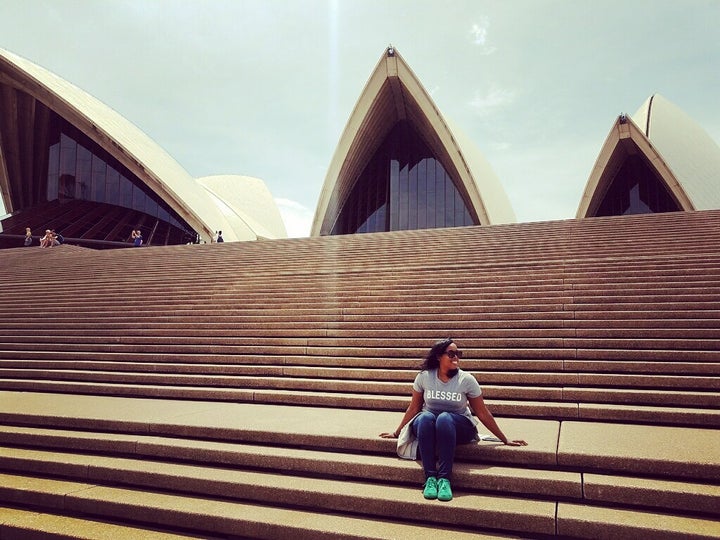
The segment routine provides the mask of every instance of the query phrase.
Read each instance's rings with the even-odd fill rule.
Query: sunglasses
[[[458,358],[458,359],[462,358],[462,351],[460,350],[449,350],[444,353],[445,354],[451,359]]]

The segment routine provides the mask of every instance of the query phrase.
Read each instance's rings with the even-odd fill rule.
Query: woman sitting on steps
[[[436,342],[427,355],[419,373],[414,381],[411,401],[396,432],[379,434],[384,438],[409,438],[416,437],[426,479],[423,491],[425,499],[452,500],[451,478],[456,445],[468,443],[478,439],[477,422],[473,417],[473,412],[486,427],[503,443],[510,446],[527,446],[524,440],[508,440],[484,403],[480,386],[474,376],[458,368],[462,353],[451,338]]]

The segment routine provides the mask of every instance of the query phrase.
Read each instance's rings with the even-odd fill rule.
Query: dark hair
[[[454,341],[448,337],[435,343],[427,354],[419,370],[421,371],[437,369],[440,363],[439,358],[445,353],[447,349]]]

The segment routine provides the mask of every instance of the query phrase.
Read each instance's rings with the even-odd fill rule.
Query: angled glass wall
[[[476,225],[452,178],[448,174],[442,164],[433,154],[409,122],[401,121],[395,125],[357,180],[332,229],[331,235]]]
[[[145,238],[155,237],[155,243],[162,244],[184,243],[196,237],[191,227],[146,186],[115,159],[77,129],[55,113],[51,113],[47,152],[47,169],[46,202],[58,201],[62,204],[72,201],[86,201],[117,206],[133,211],[135,223],[127,225],[141,229]],[[82,237],[86,229],[92,228],[93,224],[88,222],[84,228],[74,223],[70,227],[76,230],[74,236]],[[124,230],[120,237],[106,239],[114,241],[123,241],[128,232]],[[102,231],[94,230],[94,237]]]
[[[607,216],[652,213],[670,212],[682,210],[678,204],[669,193],[664,183],[640,155],[636,154],[626,157],[621,167],[613,179],[609,188],[597,210],[595,216]]]

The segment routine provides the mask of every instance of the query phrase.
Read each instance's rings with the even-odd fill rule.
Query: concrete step
[[[161,362],[156,358],[145,356],[147,362],[75,360],[73,355],[68,355],[67,359],[57,358],[45,361],[41,359],[0,359],[0,368],[6,376],[32,375],[38,371],[71,371],[75,373],[108,373],[116,375],[126,372],[137,374],[147,373],[158,374],[194,374],[220,377],[229,375],[243,377],[253,376],[322,379],[334,381],[352,380],[398,382],[412,383],[418,371],[413,361],[382,360],[375,365],[367,365],[363,359],[357,359],[357,365],[314,365],[313,361],[301,366],[303,357],[296,358],[297,366],[278,358],[278,363],[238,363],[226,364]],[[652,374],[645,373],[649,367],[644,364],[629,366],[614,370],[606,362],[598,365],[606,371],[577,362],[565,363],[559,362],[538,364],[515,365],[516,371],[509,371],[506,365],[494,364],[490,361],[463,362],[464,369],[472,373],[481,385],[533,385],[575,387],[592,386],[606,388],[616,387],[641,389],[656,388],[711,390],[720,390],[720,380],[715,376],[687,375],[690,371],[720,374],[720,364],[680,364],[668,363],[665,372],[675,371],[684,377],[662,374],[662,365],[652,365]],[[633,367],[642,372],[637,374],[632,373]]]
[[[663,323],[627,325],[617,321],[603,321],[577,328],[563,327],[563,321],[513,321],[500,323],[489,321],[480,321],[468,324],[463,328],[448,329],[447,325],[435,323],[436,328],[427,328],[423,322],[401,329],[389,329],[384,331],[384,338],[415,340],[424,344],[436,336],[439,330],[453,330],[452,335],[465,343],[477,337],[479,329],[484,338],[531,338],[546,337],[620,339],[635,337],[641,331],[645,339],[718,339],[720,335],[716,320],[693,321],[694,328],[689,328],[689,323],[681,321],[667,321],[667,325],[659,326]],[[360,328],[352,323],[343,323],[323,327],[309,323],[286,325],[277,322],[225,328],[218,324],[212,325],[194,326],[190,336],[187,328],[182,325],[146,321],[141,328],[136,323],[119,323],[111,329],[97,323],[94,328],[78,328],[79,321],[75,323],[54,323],[58,338],[106,338],[127,337],[129,333],[138,338],[169,337],[194,340],[199,339],[219,339],[256,338],[260,336],[273,339],[284,338],[371,339],[377,336],[377,329]],[[32,337],[38,337],[36,329],[28,328],[26,323],[4,322],[0,342],[25,341]]]
[[[56,330],[62,328],[62,332],[51,336],[37,335],[38,330],[16,323],[0,330],[0,343],[24,342],[35,339],[51,344],[55,338],[61,343],[73,339],[94,340],[101,338],[110,341],[116,339],[146,339],[157,338],[160,343],[166,338],[177,338],[191,342],[217,342],[219,337],[223,342],[241,339],[261,338],[268,340],[295,338],[313,342],[317,339],[342,341],[359,340],[370,344],[377,339],[377,331],[364,328],[353,328],[349,324],[347,328],[329,329],[310,325],[292,328],[281,327],[276,323],[243,328],[233,327],[224,329],[218,324],[201,328],[193,327],[193,334],[189,334],[188,329],[179,325],[157,324],[145,324],[140,328],[125,324],[120,328],[79,328],[74,324],[55,325]],[[554,338],[603,339],[628,339],[642,332],[644,339],[662,340],[673,339],[720,339],[720,329],[709,323],[704,327],[689,328],[687,324],[658,328],[636,326],[631,328],[563,328],[559,321],[546,321],[531,325],[493,324],[485,321],[481,336],[486,339]],[[399,330],[386,330],[383,337],[386,341],[391,338],[396,342],[426,343],[437,335],[437,329],[422,328],[417,323],[414,328]],[[453,336],[471,346],[477,336],[479,328],[464,328],[453,331]]]
[[[415,366],[410,362],[381,361],[375,366],[366,366],[361,358],[355,367],[336,367],[339,363],[322,365],[292,365],[288,362],[260,364],[225,364],[161,362],[156,358],[147,358],[146,362],[120,362],[76,360],[71,357],[67,359],[41,360],[16,360],[0,359],[0,372],[9,377],[36,375],[39,370],[45,373],[60,371],[59,378],[66,378],[61,372],[84,373],[85,381],[95,372],[100,378],[106,373],[116,377],[123,373],[141,374],[150,373],[157,377],[166,374],[248,377],[278,377],[323,379],[333,381],[355,380],[411,383],[417,373]],[[569,388],[581,387],[643,389],[720,390],[720,381],[717,376],[687,375],[691,372],[720,375],[720,364],[668,364],[666,369],[656,363],[652,367],[654,374],[645,374],[649,367],[645,363],[626,366],[613,370],[604,362],[599,366],[606,371],[598,373],[594,366],[584,366],[580,361],[568,365],[545,363],[514,366],[517,371],[504,371],[509,366],[486,361],[476,367],[465,366],[485,388],[487,396],[497,392],[495,385],[543,386]],[[679,373],[683,377],[656,373]],[[556,367],[556,371],[550,372],[544,369]],[[633,368],[642,373],[633,374]],[[332,390],[332,382],[326,388]]]
[[[216,386],[183,386],[77,381],[48,381],[37,379],[0,379],[0,389],[14,391],[53,392],[102,396],[223,401],[250,403],[277,404],[377,410],[404,410],[408,402],[407,396],[401,394],[337,393],[320,390],[304,390],[256,388],[224,388]],[[626,405],[626,395],[619,393],[615,402],[603,403],[572,400],[562,401],[549,399],[537,400],[513,398],[510,391],[506,397],[488,397],[486,401],[496,416],[540,418],[601,420],[627,422],[644,422],[673,425],[714,426],[720,421],[720,410],[690,405],[697,402],[716,402],[716,397],[690,394],[673,396],[673,401],[684,403],[680,405],[668,404],[661,399],[662,392],[643,395],[638,404]],[[570,391],[557,389],[554,394],[559,398]],[[550,392],[542,389],[534,395],[541,397]],[[658,405],[642,405],[654,401]]]
[[[214,364],[219,371],[225,366],[246,366],[261,369],[265,366],[311,366],[397,370],[412,370],[417,374],[420,362],[419,358],[397,357],[359,357],[345,356],[341,357],[302,355],[251,356],[243,355],[200,354],[177,357],[144,353],[118,354],[94,351],[88,353],[60,351],[0,351],[3,362],[28,361],[38,366],[70,365],[76,362],[80,365],[84,362],[95,364],[105,362],[117,367],[124,366],[158,364],[180,364],[194,366],[198,369],[205,370],[204,364]],[[564,361],[560,359],[515,359],[509,360],[484,358],[476,360],[471,359],[463,360],[463,364],[469,371],[478,371],[484,368],[491,369],[526,371],[563,371]],[[707,363],[700,366],[713,364]]]
[[[720,520],[690,517],[680,514],[665,514],[635,511],[619,508],[603,508],[562,502],[558,504],[557,525],[557,534],[568,538],[599,539],[608,540],[620,538],[667,539],[715,539],[720,537]]]
[[[254,388],[376,394],[408,396],[416,372],[394,371],[389,374],[385,371],[361,373],[356,370],[345,373],[343,368],[284,368],[280,366],[251,366],[245,370],[216,370],[211,370],[201,373],[184,373],[182,369],[168,370],[167,363],[161,372],[120,370],[79,370],[70,368],[14,369],[0,366],[0,378],[69,381],[100,382],[114,384],[137,384],[231,388]],[[492,399],[515,399],[618,403],[657,404],[720,408],[720,392],[720,381],[713,377],[678,377],[647,375],[643,376],[599,375],[550,374],[505,372],[489,374],[474,373],[483,388],[483,396]]]
[[[261,445],[149,436],[7,426],[0,426],[0,459],[0,468],[16,473],[21,471],[73,477],[77,472],[96,481],[105,481],[107,474],[119,476],[118,483],[124,483],[122,471],[147,469],[151,476],[160,470],[158,466],[145,464],[147,460],[207,467],[231,467],[230,471],[281,471],[285,474],[311,475],[329,478],[353,479],[371,483],[381,477],[384,482],[418,487],[422,482],[422,472],[418,463],[389,457]],[[636,505],[658,509],[720,515],[720,487],[716,484],[663,480],[615,474],[594,474],[586,472],[499,466],[460,461],[455,465],[453,483],[456,493],[461,492],[531,496],[554,500],[585,499],[588,503]],[[107,461],[108,454],[135,458]],[[142,481],[159,487],[158,481],[149,478]],[[108,467],[110,472],[101,472]]]
[[[0,393],[0,421],[7,425],[189,438],[308,448],[326,448],[330,439],[333,451],[394,455],[395,440],[377,438],[379,433],[394,428],[401,418],[400,412],[236,403],[206,402],[12,392],[4,391]],[[638,475],[658,474],[670,479],[689,479],[714,482],[720,477],[720,432],[712,429],[572,421],[535,420],[516,418],[499,418],[498,422],[510,438],[526,438],[531,445],[523,448],[513,448],[486,442],[458,447],[460,461],[508,465],[521,463],[536,468],[559,466],[564,469],[578,467],[587,472]]]
[[[4,540],[24,540],[46,538],[59,538],[83,540],[116,540],[120,538],[130,540],[165,540],[204,539],[213,540],[214,537],[192,535],[187,533],[172,532],[142,527],[91,519],[86,516],[82,517],[74,517],[55,512],[35,511],[14,507],[0,505],[0,537]]]
[[[30,483],[35,496],[51,497],[57,490],[37,487],[49,474],[65,482],[73,478],[88,485],[82,496],[86,503],[98,490],[105,501],[103,485],[112,485],[124,490],[124,501],[132,500],[139,490],[152,489],[192,498],[196,502],[212,497],[252,499],[257,503],[277,505],[281,501],[293,500],[293,505],[310,508],[322,501],[323,511],[348,512],[361,508],[364,515],[374,512],[378,515],[421,515],[429,513],[419,508],[432,504],[419,498],[419,482],[413,487],[404,485],[422,477],[417,463],[368,456],[364,458],[351,454],[328,456],[327,452],[230,443],[119,434],[100,434],[7,426],[0,430],[0,437],[23,446],[35,444],[47,448],[41,451],[14,447],[0,450],[0,467],[11,472],[3,476],[3,484],[12,485],[19,474],[24,498]],[[509,469],[500,467],[480,467],[461,462],[458,466],[458,496],[453,503],[453,517],[447,522],[437,518],[441,524],[452,525],[459,519],[465,525],[484,528],[489,523],[502,524],[502,528],[534,534],[553,534],[547,529],[535,529],[555,510],[544,509],[542,499],[520,503],[514,498],[486,494],[494,490],[521,489],[527,494],[526,485],[539,486],[539,491],[561,497],[559,504],[567,504],[567,498],[586,497],[582,504],[571,505],[573,510],[600,516],[611,507],[586,506],[634,498],[642,503],[632,511],[633,519],[624,524],[630,529],[641,526],[651,538],[658,534],[648,524],[648,515],[673,523],[676,515],[668,510],[691,512],[695,517],[685,517],[668,528],[674,535],[682,532],[688,523],[694,523],[704,531],[714,531],[720,493],[718,486],[688,482],[657,481],[636,477],[558,472]],[[129,453],[133,458],[88,454],[89,448],[105,453],[111,448],[113,454]],[[251,471],[275,468],[286,471],[280,476]],[[324,475],[324,480],[305,477],[308,472]],[[389,483],[378,493],[378,477]],[[83,448],[83,453],[68,453],[68,448]],[[16,504],[15,492],[3,494]],[[348,476],[366,479],[359,482],[346,480]],[[344,478],[340,482],[328,480],[327,476]],[[46,450],[59,445],[65,452]],[[237,469],[249,465],[253,470],[246,472]],[[288,473],[303,473],[301,477],[288,477]],[[482,508],[483,517],[476,514],[478,506]],[[469,489],[471,494],[463,494],[461,489]],[[116,516],[103,514],[106,519]]]
[[[466,323],[472,325],[512,321],[513,325],[520,321],[541,321],[540,324],[561,321],[570,328],[570,322],[581,321],[578,325],[597,325],[605,321],[620,325],[650,320],[655,324],[693,324],[696,320],[705,321],[711,326],[720,318],[719,311],[708,309],[670,309],[643,311],[639,312],[628,308],[611,312],[595,310],[589,311],[577,311],[549,310],[540,306],[533,307],[523,306],[519,309],[486,311],[481,313],[467,313],[415,314],[411,313],[381,314],[337,313],[333,316],[318,314],[304,313],[301,319],[292,314],[257,312],[253,314],[240,314],[231,310],[216,312],[205,310],[157,313],[150,311],[138,311],[131,313],[124,311],[85,312],[80,310],[53,313],[53,320],[59,323],[81,324],[94,321],[102,325],[112,324],[113,321],[140,326],[159,324],[185,325],[190,330],[194,323],[209,324],[203,319],[199,319],[200,314],[212,314],[215,326],[228,327],[238,324],[280,325],[293,324],[315,324],[321,328],[332,328],[348,324],[362,324],[391,326],[387,323],[396,323],[400,325],[412,325],[443,324],[450,329]],[[25,326],[30,322],[40,323],[45,319],[42,312],[18,313],[7,313],[8,323]]]
[[[506,278],[502,283],[494,283],[492,287],[479,288],[462,282],[438,282],[442,277],[424,278],[425,283],[398,277],[384,283],[382,289],[372,284],[383,276],[375,274],[374,279],[364,283],[344,284],[342,289],[327,289],[320,280],[315,287],[303,290],[302,284],[288,292],[265,286],[260,289],[246,289],[235,291],[202,292],[196,295],[188,295],[187,291],[168,292],[141,281],[142,289],[132,293],[126,293],[121,290],[104,292],[101,296],[88,291],[88,284],[106,290],[104,284],[85,283],[75,288],[69,285],[61,292],[50,297],[41,294],[42,290],[27,286],[3,299],[0,307],[7,308],[24,296],[27,306],[81,305],[77,297],[87,298],[87,303],[100,306],[121,300],[129,305],[163,306],[169,303],[185,303],[192,306],[209,302],[220,307],[228,306],[261,308],[281,304],[290,307],[301,306],[310,302],[316,305],[344,305],[357,306],[367,304],[382,306],[406,305],[411,306],[436,305],[439,300],[456,305],[486,304],[511,300],[546,302],[559,298],[574,297],[577,303],[659,302],[680,301],[693,302],[704,298],[717,299],[719,295],[717,278],[713,284],[703,282],[691,288],[686,282],[681,286],[661,281],[662,285],[649,288],[643,284],[631,283],[612,283],[611,287],[603,283],[583,287],[568,285],[538,287],[539,277],[529,276],[513,279]],[[567,278],[567,274],[558,274],[558,281]],[[266,292],[272,292],[274,296],[267,296]],[[519,286],[511,289],[507,285]],[[28,298],[28,294],[36,295]]]
[[[651,288],[635,283],[607,283],[587,285],[536,286],[537,278],[527,285],[517,280],[510,280],[484,288],[470,287],[464,283],[428,281],[427,286],[416,282],[412,284],[406,279],[385,283],[382,289],[369,283],[347,284],[341,289],[329,289],[320,282],[313,288],[298,286],[287,292],[281,289],[264,287],[260,290],[193,294],[190,299],[186,291],[170,292],[144,285],[141,293],[126,293],[120,289],[99,294],[87,292],[88,282],[74,288],[66,285],[64,289],[50,298],[42,295],[42,289],[34,290],[30,287],[24,287],[22,292],[6,295],[0,302],[0,310],[13,310],[18,308],[18,302],[22,301],[24,310],[70,306],[104,306],[117,304],[120,300],[123,305],[160,308],[169,304],[190,307],[209,303],[218,308],[272,308],[279,305],[289,308],[308,305],[334,307],[338,305],[354,307],[367,305],[374,306],[431,306],[441,302],[448,305],[469,306],[475,304],[490,305],[509,301],[542,303],[573,298],[575,303],[609,304],[635,302],[660,303],[719,299],[720,295],[719,279],[713,282],[702,281],[690,287],[686,281],[675,283],[663,279],[662,285]],[[93,284],[106,290],[103,284]],[[27,295],[38,295],[30,300]],[[627,293],[631,286],[632,294]]]
[[[14,258],[7,265],[31,265],[43,270],[51,268],[56,259],[66,264],[56,269],[60,277],[71,285],[84,278],[116,288],[121,286],[116,277],[123,276],[139,259],[143,261],[143,278],[161,284],[163,273],[192,265],[211,288],[222,290],[227,288],[226,283],[238,276],[251,280],[261,280],[266,286],[282,283],[281,277],[292,273],[295,279],[310,283],[316,282],[319,275],[333,274],[339,278],[330,281],[329,286],[335,286],[344,280],[357,281],[368,280],[367,270],[392,277],[402,276],[412,278],[421,274],[424,268],[433,267],[439,275],[452,274],[455,268],[470,270],[486,269],[491,282],[513,276],[531,275],[542,272],[547,280],[562,272],[579,277],[605,273],[612,276],[638,276],[653,270],[665,275],[677,274],[677,268],[692,268],[710,275],[716,275],[718,257],[716,245],[697,243],[691,238],[683,239],[695,251],[674,253],[667,245],[659,244],[642,254],[613,243],[603,249],[577,256],[561,249],[549,256],[538,251],[512,251],[504,245],[495,248],[502,256],[488,256],[481,245],[455,247],[456,260],[452,266],[447,266],[446,249],[440,254],[428,254],[420,239],[405,250],[396,250],[397,246],[367,247],[368,251],[361,255],[349,252],[330,263],[325,255],[327,239],[316,239],[315,252],[289,252],[285,249],[289,242],[281,240],[266,244],[264,252],[256,251],[258,247],[248,243],[219,248],[214,255],[206,249],[189,246],[174,251],[166,247],[149,252],[121,254],[117,251],[100,256],[90,252],[61,256],[62,249],[48,252],[30,261],[11,251],[3,251]],[[93,274],[92,267],[107,266],[109,262],[116,263],[103,274]],[[267,264],[239,266],[238,261],[256,261],[259,256]],[[299,267],[294,261],[299,259],[309,262],[311,266]],[[82,265],[72,265],[74,261],[83,261]],[[388,251],[397,252],[391,257],[387,256]],[[36,286],[38,282],[29,282],[27,286]],[[179,287],[179,282],[168,286]],[[425,258],[416,257],[425,254]]]
[[[56,460],[58,452],[82,452],[91,461],[96,457],[132,457],[141,462],[145,459],[256,471],[279,471],[290,474],[320,476],[329,478],[361,480],[371,482],[381,479],[390,483],[416,487],[423,482],[422,470],[418,462],[400,460],[393,456],[327,449],[317,450],[226,441],[209,441],[186,438],[161,437],[100,432],[8,426],[0,426],[0,444],[5,445],[0,452],[2,467],[10,471],[53,472],[55,467],[44,462]],[[545,498],[582,498],[581,474],[577,472],[561,471],[546,467],[535,468],[477,464],[460,460],[455,464],[453,485],[459,490],[500,494],[526,495]],[[56,453],[52,455],[38,454],[39,449]]]
[[[220,338],[208,336],[148,336],[126,335],[104,336],[59,335],[39,336],[26,335],[22,336],[6,336],[2,347],[23,349],[29,347],[51,349],[55,347],[66,350],[72,349],[89,350],[92,345],[103,347],[109,346],[149,350],[162,348],[170,352],[180,352],[203,346],[209,349],[221,348],[238,352],[254,347],[258,354],[279,354],[293,354],[314,347],[351,349],[361,347],[369,355],[385,356],[387,350],[388,338],[289,337],[228,337]],[[649,350],[661,349],[720,351],[720,339],[695,337],[691,338],[674,337],[670,338],[579,338],[562,336],[562,331],[546,332],[530,333],[526,337],[514,335],[514,332],[506,332],[506,337],[466,338],[461,341],[464,350],[536,348],[545,349],[596,349]],[[394,338],[393,343],[396,349],[412,349],[419,352],[428,339],[410,339]]]
[[[13,486],[18,477],[38,479],[38,475],[100,486],[114,486],[126,490],[150,490],[195,498],[220,497],[224,499],[247,501],[275,508],[288,506],[305,510],[323,509],[323,513],[334,512],[342,514],[357,513],[377,519],[391,519],[397,516],[421,516],[420,523],[446,527],[461,524],[483,529],[494,528],[533,534],[553,534],[556,502],[463,492],[455,488],[456,498],[449,505],[451,512],[432,512],[429,506],[437,503],[423,500],[419,495],[419,484],[411,487],[388,484],[387,479],[362,482],[347,479],[332,480],[290,475],[173,463],[42,451],[13,449],[14,455],[8,456],[6,451],[0,452],[0,467],[13,472],[3,476]],[[718,501],[717,494],[712,493],[712,486],[696,485],[694,494],[692,485],[684,484],[674,495],[684,500],[675,506],[691,506],[693,499],[701,504],[692,509],[695,513],[701,508],[715,509]],[[670,486],[669,482],[654,484],[637,479],[625,481],[625,490],[634,483],[639,486],[636,495]],[[706,516],[693,519],[711,531],[715,520]],[[638,516],[646,515],[648,510],[634,510]],[[672,493],[664,493],[666,498],[672,497]],[[31,468],[36,472],[29,478]]]
[[[418,463],[400,463],[393,455],[393,441],[378,439],[377,433],[394,429],[408,401],[409,385],[429,344],[440,336],[453,335],[467,354],[462,365],[481,380],[487,403],[508,435],[528,439],[530,447],[513,449],[485,443],[458,449],[458,493],[492,510],[494,502],[530,501],[554,507],[551,520],[520,512],[515,522],[544,524],[521,532],[500,510],[501,534],[529,537],[717,537],[720,403],[720,211],[453,229],[105,252],[82,250],[9,250],[0,263],[0,385],[22,391],[0,391],[0,421],[6,422],[4,459],[9,475],[33,477],[41,469],[48,477],[64,469],[67,478],[37,478],[95,485],[90,506],[102,510],[97,519],[137,526],[149,514],[170,517],[172,504],[185,521],[209,514],[214,525],[198,534],[228,536],[212,527],[225,524],[285,526],[267,501],[221,499],[222,504],[257,505],[258,511],[235,514],[216,504],[223,474],[239,486],[260,485],[267,500],[299,497],[309,506],[283,509],[282,518],[303,520],[324,486],[332,486],[330,509],[320,506],[317,515],[355,522],[359,536],[397,518],[383,513],[393,504],[407,504],[413,515],[431,514],[449,533],[476,532],[476,510],[437,519],[417,501]],[[413,495],[370,502],[379,509],[361,517],[363,494],[379,483],[384,487]],[[48,274],[61,284],[52,296],[44,293]],[[34,503],[53,499],[40,488],[26,499]],[[158,495],[169,496],[165,504],[143,507]],[[111,479],[88,481],[96,467]],[[195,487],[185,492],[179,478],[187,476]],[[78,513],[43,508],[76,519]],[[310,526],[286,534],[310,535]],[[135,286],[127,288],[127,275],[136,276]],[[152,481],[165,482],[159,495]],[[329,528],[312,534],[333,536]]]
[[[331,511],[312,511],[268,506],[221,497],[205,497],[181,495],[159,491],[111,487],[90,483],[66,481],[33,476],[0,474],[0,497],[4,504],[22,504],[28,500],[39,501],[44,509],[104,519],[121,520],[133,519],[157,527],[181,528],[202,534],[247,538],[272,538],[299,537],[312,539],[337,538],[341,539],[370,538],[386,539],[397,538],[437,538],[438,533],[458,538],[477,538],[476,534],[460,528],[438,526],[428,527],[427,522],[419,525],[395,520],[374,520],[369,517],[340,515]],[[540,508],[536,520],[547,528],[554,527],[554,512],[543,512],[544,508]],[[515,528],[523,526],[515,520]]]
[[[451,513],[441,512],[428,516],[429,505],[438,503],[425,501],[421,495],[422,481],[409,485],[397,485],[375,478],[365,481],[298,476],[288,473],[238,470],[231,468],[119,458],[30,450],[0,451],[0,466],[13,475],[32,475],[122,488],[161,491],[195,497],[221,497],[225,499],[246,501],[271,507],[290,507],[311,511],[336,512],[341,514],[358,513],[378,519],[391,519],[398,516],[408,516],[406,520],[442,526],[457,525],[459,519],[466,525],[479,528],[495,528],[494,521],[501,529],[547,535],[554,527],[555,504],[551,501],[483,494],[458,489],[458,496]]]
[[[37,379],[0,379],[0,389],[13,391],[49,392],[105,396],[174,399],[293,405],[378,410],[404,410],[408,403],[407,395],[350,394],[321,391],[258,388],[254,389],[187,386],[123,384],[61,381],[45,381]],[[492,406],[496,415],[545,418],[578,418],[578,405],[574,403],[539,401],[497,400],[488,399],[487,403]],[[685,422],[692,422],[695,417],[701,426],[717,416],[704,410],[682,409]],[[668,415],[671,423],[673,418],[667,414],[678,410],[663,407],[658,414]]]
[[[172,338],[191,343],[217,343],[219,337],[222,342],[233,343],[239,339],[271,344],[364,344],[370,347],[381,345],[391,338],[402,347],[423,345],[437,333],[436,329],[425,328],[422,321],[416,322],[414,327],[401,330],[388,330],[388,335],[379,338],[377,332],[357,327],[350,323],[339,323],[334,325],[287,328],[277,322],[243,327],[222,328],[221,323],[201,329],[193,328],[191,333],[187,327],[146,320],[141,327],[136,326],[130,334],[123,328],[101,328],[85,329],[66,324],[64,332],[48,335],[38,334],[38,329],[15,323],[15,328],[0,329],[0,339],[7,343],[35,341],[47,343],[63,343],[71,340],[83,340],[89,343],[107,341],[123,342],[134,338],[148,342],[154,338],[159,344]],[[665,343],[669,338],[678,341],[718,340],[720,329],[713,327],[687,328],[691,323],[685,322],[683,326],[659,328],[581,328],[563,327],[563,322],[549,320],[520,325],[506,322],[479,321],[472,325],[480,328],[458,328],[456,331],[465,333],[463,341],[467,348],[474,348],[485,345],[490,339],[553,339],[578,340],[564,342],[568,347],[591,343],[594,338],[606,343],[612,339],[620,340],[636,336],[642,330],[644,341],[651,340]]]
[[[55,348],[47,344],[27,342],[23,343],[3,344],[4,357],[13,357],[24,352],[42,354],[52,352],[71,352],[79,354],[86,353],[128,355],[154,354],[167,357],[169,361],[182,357],[186,359],[216,355],[232,356],[237,361],[248,362],[255,358],[260,363],[267,363],[268,357],[294,357],[307,355],[311,357],[366,358],[393,358],[420,359],[425,350],[419,347],[374,349],[355,346],[287,346],[277,345],[260,347],[252,344],[234,345],[197,345],[172,343],[168,344],[108,343],[103,344],[67,343]],[[683,344],[688,348],[673,348],[670,342],[665,349],[639,348],[624,349],[617,342],[615,347],[580,348],[560,347],[549,348],[541,345],[552,340],[527,340],[477,342],[485,348],[463,347],[468,357],[484,359],[551,360],[571,361],[576,360],[600,360],[703,362],[716,363],[720,361],[720,350],[695,348],[688,342]],[[614,345],[611,343],[601,343],[597,345]]]
[[[231,307],[237,309],[272,309],[279,305],[288,308],[301,308],[308,305],[333,308],[339,305],[346,307],[434,307],[440,301],[447,306],[493,305],[514,301],[520,303],[550,303],[560,301],[565,303],[586,304],[652,303],[717,301],[720,296],[720,287],[703,282],[696,287],[674,286],[664,283],[662,288],[644,289],[636,285],[628,295],[628,283],[623,288],[594,285],[592,289],[567,286],[541,290],[529,290],[528,286],[508,290],[508,285],[518,285],[509,280],[490,291],[464,287],[462,283],[437,285],[430,283],[426,289],[418,284],[413,289],[407,286],[407,279],[396,283],[388,283],[385,290],[375,290],[372,295],[365,292],[370,283],[358,285],[356,289],[346,286],[341,290],[328,290],[319,283],[316,289],[300,290],[294,289],[291,294],[275,290],[257,291],[252,296],[242,292],[188,295],[187,291],[169,292],[143,287],[144,294],[127,294],[120,290],[110,294],[96,295],[85,293],[88,284],[75,290],[70,287],[51,298],[42,295],[42,290],[34,291],[28,287],[22,292],[5,296],[0,304],[0,309],[18,309],[18,300],[23,300],[23,306],[26,310],[47,308],[93,306],[101,308],[119,303],[128,306],[159,309],[171,305],[186,309],[210,303],[219,309]],[[38,298],[28,299],[27,294],[38,294]],[[406,291],[399,290],[400,283],[407,287]]]

